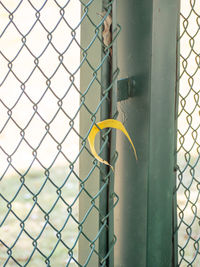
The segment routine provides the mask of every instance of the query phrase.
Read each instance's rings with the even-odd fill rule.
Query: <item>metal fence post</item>
[[[119,119],[123,121],[136,146],[138,157],[138,162],[135,161],[133,154],[128,143],[121,134],[117,135],[117,148],[119,155],[116,167],[116,191],[121,199],[115,210],[115,231],[118,241],[115,250],[115,267],[142,266],[162,267],[173,266],[172,260],[173,248],[172,238],[173,232],[173,190],[175,181],[174,166],[174,145],[175,128],[174,124],[175,112],[176,59],[177,28],[178,14],[178,0],[161,1],[145,0],[126,0],[118,2],[118,21],[123,28],[118,41],[118,63],[120,70],[120,79],[134,76],[136,84],[134,97],[118,103]]]
[[[104,0],[100,1],[93,1],[93,5],[84,0],[84,7],[82,13],[88,16],[89,21],[82,21],[81,26],[81,43],[84,51],[83,55],[86,56],[89,67],[83,64],[80,71],[81,101],[87,108],[80,111],[80,134],[83,138],[79,146],[84,148],[80,155],[80,179],[89,178],[90,182],[83,180],[80,185],[88,194],[81,194],[79,198],[79,215],[81,234],[79,241],[79,261],[84,266],[114,266],[114,258],[113,249],[116,239],[114,235],[113,218],[113,209],[115,204],[114,183],[114,175],[110,168],[104,164],[101,164],[99,169],[95,167],[95,171],[90,171],[95,162],[91,162],[91,157],[85,147],[85,137],[94,119],[96,122],[111,118],[115,118],[117,113],[116,107],[117,103],[116,98],[117,75],[116,52],[116,45],[115,40],[118,34],[118,30],[116,25],[115,10],[116,12],[115,1]],[[100,156],[104,159],[114,164],[115,158],[115,134],[108,129],[100,131],[100,136],[97,140],[97,151],[101,151]],[[97,23],[100,18],[101,10],[110,13],[113,17],[112,25],[114,34],[112,47],[115,55],[111,56],[110,49],[106,49],[103,43],[102,35],[103,25]],[[97,75],[96,81],[93,85],[93,92],[89,87],[92,73],[94,77]],[[94,32],[98,37],[89,49],[84,49],[91,42]],[[87,211],[93,208],[93,214],[88,216]],[[87,87],[89,92],[84,93]],[[85,217],[88,219],[81,223]],[[97,112],[93,113],[96,108]],[[88,112],[88,106],[90,111]]]
[[[107,183],[106,189],[101,193],[100,202],[100,229],[106,220],[106,226],[103,231],[99,240],[100,266],[105,266],[114,267],[114,250],[113,248],[115,243],[114,228],[113,224],[114,222],[114,204],[115,200],[114,193],[114,175],[110,168],[105,164],[101,164],[100,181],[100,188],[104,187]],[[117,113],[116,89],[117,85],[117,81],[115,73],[117,69],[117,65],[116,60],[117,57],[116,52],[116,43],[113,39],[112,52],[113,50],[112,56],[106,57],[107,52],[103,46],[102,49],[102,58],[106,58],[102,65],[101,72],[102,98],[107,97],[104,101],[101,106],[101,113],[100,115],[101,121],[110,118],[115,118]],[[108,129],[106,129],[101,131],[101,140],[100,140],[101,147],[105,146],[105,147],[101,154],[102,158],[114,164],[115,159],[115,155],[116,135],[114,131],[108,134]],[[116,34],[117,29],[116,20],[116,1],[104,0],[102,2],[102,10],[112,10],[112,21],[113,35]],[[112,89],[107,90],[110,86],[112,83]]]

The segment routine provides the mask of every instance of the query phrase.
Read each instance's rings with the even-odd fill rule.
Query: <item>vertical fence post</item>
[[[114,267],[114,246],[115,240],[113,223],[114,189],[114,175],[110,168],[105,164],[101,164],[100,171],[96,168],[94,172],[88,176],[88,171],[91,167],[91,157],[84,148],[79,160],[80,171],[79,171],[81,179],[85,177],[89,177],[89,182],[84,182],[80,185],[92,195],[100,191],[99,197],[94,200],[97,207],[98,212],[88,216],[84,224],[80,223],[82,228],[82,234],[79,240],[79,260],[82,265],[85,264],[87,258],[91,251],[91,245],[86,236],[90,238],[96,236],[95,249],[89,262],[85,266],[105,266]],[[115,71],[117,67],[116,60],[116,43],[113,44],[113,50],[115,50],[115,56],[111,57],[109,50],[104,47],[102,43],[101,33],[99,34],[100,40],[97,39],[87,51],[87,58],[90,64],[94,66],[101,65],[97,73],[99,83],[93,85],[93,92],[90,88],[85,97],[81,97],[82,102],[93,111],[100,104],[100,111],[95,114],[96,122],[115,117],[116,113],[116,87],[117,83]],[[105,160],[114,164],[115,150],[115,132],[110,133],[110,130],[107,129],[100,132],[100,138],[97,137],[97,151],[101,151],[100,156]],[[81,3],[85,5],[82,14],[88,12],[89,18],[95,23],[100,20],[99,13],[105,10],[115,17],[116,7],[115,5],[116,1],[104,0],[100,1],[96,0],[91,5],[85,0]],[[81,22],[81,47],[86,48],[91,41],[94,34],[95,27],[86,20]],[[80,136],[85,137],[92,123],[92,118],[91,113],[84,109],[80,110]],[[92,72],[87,64],[83,64],[80,71],[80,84],[82,96],[90,83]],[[92,197],[89,202],[87,194],[81,194],[79,198],[79,218],[81,222],[91,205]],[[116,18],[114,18],[113,28],[116,30]],[[80,145],[80,147],[85,145],[83,140]],[[115,10],[112,12],[112,7]]]
[[[117,135],[117,148],[119,155],[116,167],[116,191],[121,199],[115,210],[115,231],[118,241],[115,250],[115,267],[141,266],[164,267],[172,266],[173,248],[172,236],[173,232],[173,189],[175,181],[174,162],[175,146],[174,142],[176,133],[174,124],[175,114],[176,59],[178,8],[178,0],[156,0],[126,0],[118,2],[118,21],[122,28],[118,43],[118,63],[120,70],[120,78],[135,77],[135,96],[118,103],[119,119],[123,121],[135,144],[138,155],[138,162],[136,162],[130,147],[123,135]]]
[[[99,243],[100,261],[108,266],[109,260],[108,258],[104,260],[109,249],[108,238],[108,233],[109,231],[107,227],[109,223],[109,218],[106,218],[109,209],[108,205],[109,191],[109,182],[110,184],[109,170],[108,166],[104,164],[101,164],[100,179],[100,188],[107,184],[104,190],[102,191],[100,199],[100,225],[100,229],[105,222],[106,224],[99,239]],[[111,63],[110,56],[107,58],[105,48],[102,44],[102,59],[105,58],[101,68],[101,98],[106,97],[102,103],[101,108],[100,121],[110,118],[110,92],[107,91],[111,82]],[[108,129],[101,130],[100,147],[105,147],[101,153],[101,157],[107,161],[109,161],[109,153],[110,139],[108,133],[107,135]],[[110,1],[108,0],[102,0],[102,11],[108,11],[108,5]]]
[[[114,251],[113,247],[115,242],[114,231],[114,187],[114,175],[110,167],[104,164],[101,164],[100,187],[103,187],[106,183],[107,185],[105,189],[101,194],[100,201],[100,226],[101,228],[106,219],[106,225],[99,239],[100,266],[105,266],[114,267]],[[106,58],[105,59],[103,65],[102,63],[101,72],[102,98],[106,97],[101,106],[101,121],[107,119],[116,117],[117,109],[116,93],[117,81],[116,76],[114,73],[117,67],[116,60],[117,56],[116,52],[116,43],[117,42],[113,41],[112,50],[114,52],[107,57],[107,50],[102,45],[102,59]],[[112,164],[114,163],[116,138],[114,130],[108,136],[108,129],[106,129],[101,131],[101,147],[105,147],[101,154],[101,157]],[[102,7],[103,11],[110,11],[110,15],[112,15],[112,22],[113,32],[117,30],[116,25],[116,1],[102,0]],[[112,83],[112,88],[110,86]]]
[[[177,62],[176,63],[176,75],[175,96],[175,127],[174,131],[177,133],[174,136],[175,151],[176,151],[177,154],[177,142],[178,120],[178,116],[179,96],[179,89],[180,83],[179,85],[180,79],[180,38],[179,40],[180,32],[180,7],[181,9],[180,3],[181,5],[180,0],[179,0],[177,6],[178,11],[177,24],[178,25],[177,30],[177,41],[176,58]],[[177,184],[177,172],[176,174],[176,178],[174,182],[173,204],[173,239],[172,237],[173,243],[173,256],[172,260],[173,262],[172,266],[174,267],[178,266],[178,235],[177,228],[178,224],[177,217],[177,190],[176,192]],[[174,170],[177,171],[177,155],[174,158],[174,166],[175,166]]]

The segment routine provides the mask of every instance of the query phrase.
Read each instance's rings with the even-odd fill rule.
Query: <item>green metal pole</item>
[[[99,249],[100,259],[99,266],[105,266],[114,267],[114,251],[113,247],[114,239],[114,215],[113,208],[114,202],[113,198],[114,188],[114,175],[111,170],[107,165],[101,163],[100,180],[100,187],[104,187],[105,183],[107,184],[100,197],[100,218],[99,222],[100,224],[100,228],[105,225],[104,229],[101,234],[99,240]],[[113,42],[113,55],[111,58],[111,54],[105,59],[101,69],[102,98],[106,97],[103,102],[101,106],[101,116],[100,114],[101,121],[109,118],[113,118],[117,112],[116,103],[117,105],[116,96],[116,87],[117,85],[112,74],[116,68],[116,60],[117,56],[116,51],[116,42]],[[115,133],[112,131],[108,136],[108,129],[101,131],[101,139],[100,146],[104,148],[101,154],[100,153],[101,157],[112,164],[112,159],[114,156],[116,145],[116,140]],[[102,2],[102,11],[108,11],[112,17],[112,25],[114,30],[116,27],[116,1],[104,0]],[[102,45],[102,59],[106,57],[107,52]],[[110,86],[112,83],[112,88]],[[106,221],[106,225],[104,224]]]
[[[176,77],[176,81],[175,100],[175,132],[177,132],[178,124],[178,113],[179,95],[179,91],[180,71],[180,23],[180,2],[179,0],[178,7],[178,18],[177,37],[177,45],[176,56],[177,60]],[[178,266],[178,233],[177,226],[178,228],[177,215],[177,190],[176,192],[177,184],[177,176],[174,182],[173,206],[173,233],[174,231],[173,240],[173,266],[176,267]],[[177,164],[177,135],[175,135],[174,143],[175,145],[175,149],[174,166],[178,165]],[[176,172],[177,167],[173,168]]]
[[[120,78],[135,77],[135,97],[119,102],[118,109],[120,114],[119,119],[124,120],[124,124],[132,138],[138,154],[138,162],[135,161],[133,153],[126,139],[121,134],[117,134],[117,149],[119,153],[116,169],[116,191],[120,197],[120,201],[116,208],[115,215],[115,232],[118,238],[118,242],[115,248],[115,266],[132,267],[130,266],[166,267],[173,266],[173,244],[172,240],[173,232],[173,191],[175,179],[174,166],[175,145],[174,141],[176,132],[174,124],[175,114],[176,59],[177,34],[178,8],[178,0],[126,0],[118,2],[118,20],[122,27],[118,43],[118,63],[120,70]]]

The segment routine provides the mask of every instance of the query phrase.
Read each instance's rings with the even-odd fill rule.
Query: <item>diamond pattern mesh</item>
[[[107,12],[103,18],[95,13],[96,21],[90,14],[90,8],[97,6],[97,1],[61,0],[62,1],[50,0],[43,1],[33,0],[6,1],[0,1],[0,111],[1,115],[0,124],[0,235],[0,266],[87,266],[95,253],[101,266],[105,266],[115,242],[114,234],[112,245],[105,253],[101,253],[97,244],[103,234],[108,232],[108,220],[110,210],[101,214],[101,207],[95,199],[100,199],[104,189],[109,187],[110,177],[108,170],[101,172],[102,182],[98,192],[91,194],[87,189],[86,183],[90,183],[91,174],[101,169],[91,155],[86,142],[89,131],[96,121],[102,106],[106,104],[109,110],[112,97],[111,93],[118,71],[113,69],[104,85],[99,77],[104,63],[111,69],[112,60],[110,52],[112,41],[108,47],[103,43],[102,32],[105,19],[112,11],[112,1],[103,6]],[[98,231],[92,239],[84,232],[84,225],[90,213],[95,211],[101,219]],[[80,36],[81,24],[87,22],[92,27],[91,38],[87,47],[82,47]],[[79,158],[83,152],[90,155],[91,165],[86,176],[82,177],[79,171]],[[89,94],[93,94],[92,87],[97,84],[101,99],[94,110],[90,110],[86,100]],[[78,246],[80,236],[88,241],[89,252],[85,259],[84,263],[79,263]],[[86,110],[90,120],[90,124],[85,135],[80,135],[79,123],[81,110]],[[80,220],[78,211],[79,199],[82,194],[87,195],[90,206],[84,217]],[[102,53],[101,59],[95,68],[89,60],[89,52],[93,50],[98,42]],[[91,79],[89,84],[80,90],[80,71],[83,65],[88,65],[88,75]],[[102,150],[108,149],[110,130],[101,135]],[[113,36],[113,42],[118,34],[119,29],[115,28]],[[111,196],[116,197],[113,191]]]

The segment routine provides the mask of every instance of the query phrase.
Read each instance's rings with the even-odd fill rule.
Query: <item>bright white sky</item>
[[[36,20],[36,12],[31,6],[28,1],[23,1],[18,9],[13,15],[13,21],[25,36],[27,33],[26,44],[37,58],[48,44],[47,33],[38,21],[32,31],[28,34],[29,30]],[[35,65],[34,58],[25,47],[24,47],[12,64],[12,68],[20,80],[25,83],[25,90],[32,100],[37,103],[47,88],[46,82],[47,80],[37,68],[29,79],[28,78]],[[34,112],[33,105],[24,94],[14,108],[16,100],[20,97],[22,90],[20,89],[21,83],[10,73],[5,81],[0,87],[0,99],[10,108],[12,108],[12,117],[23,129],[30,119]],[[60,9],[53,0],[48,0],[45,6],[40,12],[40,19],[48,31],[53,31],[52,36],[52,43],[59,52],[63,53],[71,41],[71,29],[62,21],[54,32],[53,29],[61,17],[60,13]],[[53,91],[58,97],[62,98],[70,85],[69,76],[65,69],[61,66],[55,75],[52,75],[59,64],[58,55],[50,44],[47,49],[39,59],[39,66],[47,77],[51,78],[51,87]],[[17,53],[22,46],[21,36],[12,24],[10,24],[0,39],[0,50],[10,61],[14,59]],[[20,131],[14,123],[10,120],[3,131],[0,135],[0,145],[9,154],[13,153],[21,139]],[[41,140],[46,131],[45,124],[37,114],[25,131],[25,137],[30,144],[36,148]],[[47,122],[50,122],[58,109],[58,100],[49,89],[45,96],[38,104],[38,111]],[[13,164],[18,168],[27,169],[33,159],[32,150],[23,140],[20,146],[12,157]],[[44,140],[38,150],[38,157],[47,168],[50,165],[57,152],[56,144],[49,135]],[[50,132],[60,143],[69,129],[69,120],[65,115],[61,111],[50,125]],[[68,69],[72,74],[78,68],[80,61],[80,49],[74,41],[64,56],[63,62]],[[73,117],[78,109],[79,101],[79,95],[73,86],[67,95],[63,100],[63,108],[69,116]],[[80,20],[80,2],[77,0],[72,0],[65,9],[65,18],[72,28],[76,27]],[[78,150],[78,138],[71,132],[62,145],[64,153],[72,160],[73,160]],[[0,35],[9,22],[9,13],[0,5]],[[8,63],[0,54],[0,82],[1,84],[8,71]],[[8,119],[7,110],[0,102],[0,112],[1,116],[0,125],[0,131]],[[21,1],[13,0],[3,0],[2,2],[9,11],[13,11]],[[7,166],[7,157],[0,149],[0,177]],[[32,3],[38,10],[45,1],[35,0],[31,0]],[[58,165],[66,163],[64,157],[60,156],[54,165]],[[79,89],[79,71],[75,76],[75,84]],[[80,31],[78,27],[76,30],[76,40],[80,42]],[[78,130],[78,117],[75,124],[76,129]],[[60,5],[67,2],[58,0]],[[38,164],[34,164],[34,167],[39,168]]]
[[[194,6],[194,11],[192,11],[191,4],[194,1],[181,0],[181,6],[180,27],[180,35],[182,36],[180,42],[180,52],[181,56],[180,61],[180,71],[181,75],[180,84],[180,92],[181,96],[185,98],[185,104],[181,97],[179,100],[182,100],[182,106],[186,105],[185,106],[185,110],[188,112],[183,111],[180,116],[178,122],[178,128],[182,134],[185,134],[184,147],[187,150],[193,149],[189,153],[195,157],[193,158],[198,157],[197,148],[197,143],[193,147],[195,135],[193,129],[197,129],[198,135],[197,142],[200,143],[200,133],[198,127],[199,127],[200,119],[199,113],[200,109],[196,105],[200,103],[199,99],[200,81],[200,70],[198,64],[200,64],[200,44],[200,20],[197,14],[200,14],[200,6],[197,0]],[[187,113],[191,113],[192,117],[192,123]],[[186,152],[182,149],[182,155]],[[194,79],[189,79],[190,75]],[[193,91],[190,90],[192,86]],[[179,140],[178,142],[178,148],[179,146]],[[191,124],[192,127],[190,127],[190,122]],[[184,73],[184,68],[186,70]],[[188,127],[190,129],[187,131]],[[183,142],[183,139],[180,141]]]

